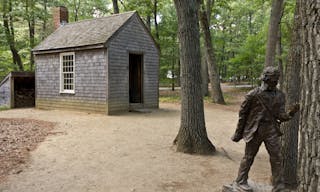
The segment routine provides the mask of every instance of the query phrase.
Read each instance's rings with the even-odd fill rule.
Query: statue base
[[[233,184],[224,185],[222,191],[223,192],[253,192],[253,189],[246,189],[246,190],[241,188],[236,182],[231,183]]]
[[[251,180],[248,180],[248,183],[251,188],[250,190],[245,190],[241,189],[237,183],[235,182],[234,182],[230,184],[224,185],[222,188],[222,192],[271,192],[273,188],[270,184],[257,183]],[[280,191],[283,192],[290,192],[288,191]]]

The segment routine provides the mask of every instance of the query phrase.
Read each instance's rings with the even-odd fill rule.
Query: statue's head
[[[263,71],[261,78],[261,80],[265,83],[271,88],[275,88],[278,83],[279,77],[280,77],[280,73],[278,69],[274,67],[269,66],[271,67],[266,67]]]

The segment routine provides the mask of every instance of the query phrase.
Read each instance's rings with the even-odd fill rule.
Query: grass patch
[[[224,99],[227,105],[239,104],[244,98],[244,95],[252,89],[251,87],[230,87],[224,90],[223,89],[223,93]],[[176,91],[168,90],[161,90],[159,93],[159,100],[160,102],[175,103],[180,103],[181,101],[180,90],[174,90]],[[205,98],[204,96],[204,103],[213,103],[210,96],[206,96]]]
[[[179,103],[181,100],[180,96],[160,96],[159,99],[160,102],[175,103]]]
[[[11,109],[9,107],[5,106],[0,106],[0,111]]]
[[[232,104],[232,100],[233,102],[236,98],[237,97],[229,93],[223,93],[223,96],[226,103],[226,105]],[[204,99],[204,103],[213,103],[212,100],[213,99],[209,96],[205,96]]]
[[[159,92],[159,101],[162,102],[175,103],[179,103],[181,101],[180,92],[179,90],[171,91],[173,90],[164,90]]]

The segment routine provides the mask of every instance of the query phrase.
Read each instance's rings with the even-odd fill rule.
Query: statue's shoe
[[[249,185],[247,184],[249,183],[240,183],[242,184],[235,182],[234,183],[234,187],[237,191],[242,192],[253,192],[253,190],[251,186]]]

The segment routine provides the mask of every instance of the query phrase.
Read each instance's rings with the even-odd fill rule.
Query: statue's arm
[[[283,96],[281,98],[281,103],[279,117],[278,119],[282,122],[290,120],[294,115],[298,110],[299,112],[299,104],[295,104],[289,107],[288,112],[286,112],[285,107],[285,102],[286,104],[284,93]]]
[[[236,142],[240,141],[243,137],[243,133],[245,128],[245,126],[249,112],[250,112],[250,108],[253,97],[253,92],[249,92],[246,96],[245,99],[241,105],[239,113],[239,118],[236,130],[234,134],[231,139]]]

